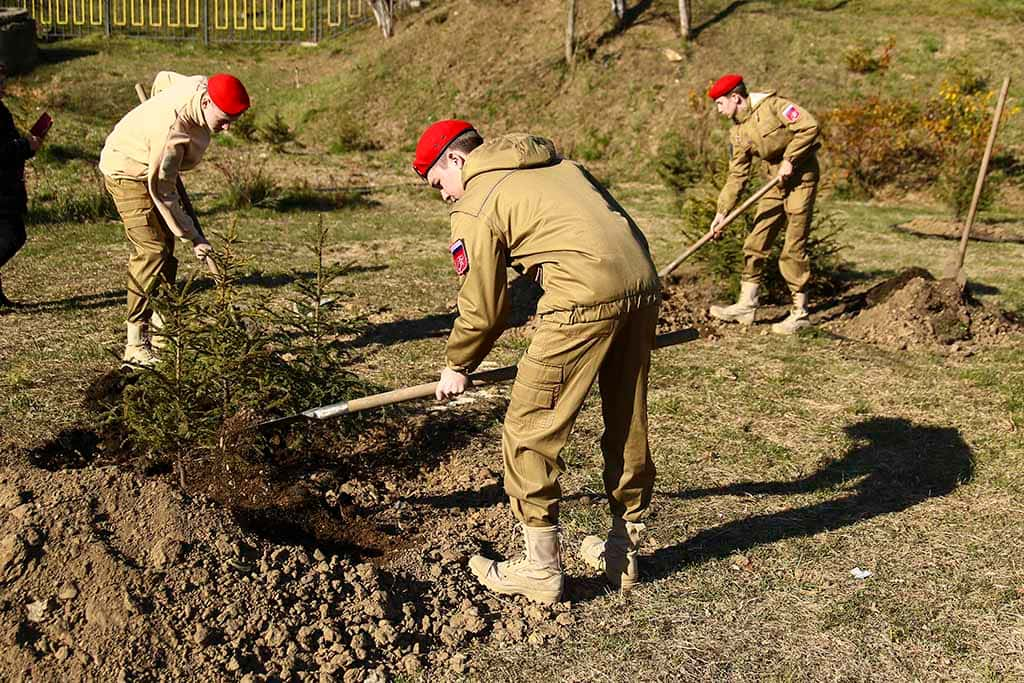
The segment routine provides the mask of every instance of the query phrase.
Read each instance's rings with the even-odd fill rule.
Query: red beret
[[[216,74],[208,77],[207,91],[214,104],[229,116],[238,116],[250,107],[250,100],[247,92],[240,80],[233,76],[226,74]]]
[[[421,177],[425,178],[430,169],[444,153],[453,140],[465,132],[475,129],[468,121],[451,119],[437,122],[428,127],[419,140],[416,149],[413,168]]]
[[[743,79],[741,75],[737,74],[726,74],[717,80],[711,87],[708,92],[708,96],[713,100],[728,94],[738,86],[743,83]]]

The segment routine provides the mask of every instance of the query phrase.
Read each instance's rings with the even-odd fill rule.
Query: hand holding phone
[[[46,135],[53,124],[53,120],[47,112],[43,112],[30,129],[30,134],[41,139],[45,138]]]

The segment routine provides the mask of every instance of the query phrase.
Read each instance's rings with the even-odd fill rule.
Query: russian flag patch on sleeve
[[[459,276],[465,275],[469,271],[470,263],[463,239],[460,239],[450,245],[450,252],[452,257],[454,269]]]
[[[793,104],[789,104],[783,111],[783,115],[786,120],[790,122],[793,122],[799,119],[800,115],[799,109]]]

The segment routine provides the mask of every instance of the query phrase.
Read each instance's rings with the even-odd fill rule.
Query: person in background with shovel
[[[179,173],[194,168],[201,160],[214,134],[226,130],[251,104],[242,81],[230,75],[188,76],[165,71],[157,74],[153,84],[151,98],[138,105],[122,118],[107,138],[101,154],[99,166],[110,194],[124,223],[131,250],[128,267],[127,304],[127,341],[123,358],[128,366],[151,366],[156,363],[150,327],[159,328],[160,321],[150,308],[149,295],[160,282],[174,283],[178,263],[173,254],[175,237],[191,243],[194,255],[205,264],[210,257],[212,248],[185,207],[179,188]]]
[[[468,560],[471,571],[488,589],[548,603],[560,601],[563,587],[558,521],[561,492],[558,477],[566,469],[560,453],[594,380],[599,382],[605,430],[601,442],[612,522],[608,537],[588,536],[581,549],[584,559],[618,588],[629,589],[638,581],[637,554],[656,475],[647,437],[647,384],[660,300],[660,285],[645,237],[627,213],[582,166],[561,158],[549,140],[524,134],[508,135],[485,142],[470,123],[447,119],[428,127],[418,142],[413,167],[450,205],[451,237],[450,252],[456,274],[461,277],[457,316],[446,345],[446,362],[435,393],[439,401],[465,392],[469,373],[483,361],[504,329],[509,309],[507,267],[536,274],[545,292],[537,306],[538,327],[519,365],[503,427],[504,484],[515,516],[523,528],[526,556],[502,563],[477,555]]]
[[[753,229],[743,245],[744,260],[739,300],[730,306],[711,306],[709,315],[720,320],[751,325],[758,305],[758,292],[765,264],[778,233],[785,223],[785,240],[779,261],[779,269],[791,292],[793,305],[786,319],[772,325],[772,332],[780,334],[792,334],[809,324],[806,289],[812,273],[806,249],[819,177],[819,168],[816,153],[820,146],[818,122],[804,108],[772,92],[749,94],[740,74],[727,74],[716,81],[707,93],[715,102],[718,112],[732,120],[733,125],[729,132],[730,160],[727,180],[719,195],[716,215],[711,227],[713,231],[734,206],[749,177],[753,160],[760,159],[769,164],[769,171],[780,182],[759,200]]]
[[[24,162],[32,157],[42,144],[41,138],[35,135],[24,137],[17,131],[11,114],[2,101],[5,91],[7,71],[6,65],[0,61],[0,269],[25,245],[26,237],[24,218],[27,208],[27,197],[24,176]],[[0,314],[16,305],[5,296],[0,278]]]

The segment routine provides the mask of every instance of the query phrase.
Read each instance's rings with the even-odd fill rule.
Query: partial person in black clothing
[[[41,145],[41,139],[33,135],[22,137],[15,127],[12,115],[3,103],[7,72],[6,65],[0,62],[0,270],[25,243],[26,237],[24,218],[27,208],[27,196],[24,179],[24,165],[26,160],[32,157]],[[1,271],[0,274],[0,313],[15,305],[4,295]]]

